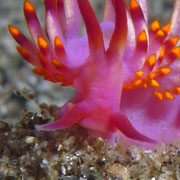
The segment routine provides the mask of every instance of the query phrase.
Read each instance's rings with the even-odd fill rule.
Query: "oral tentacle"
[[[66,39],[71,39],[80,37],[81,29],[81,19],[80,12],[78,7],[77,0],[71,1],[73,0],[64,0],[64,4],[66,15]]]
[[[110,55],[111,56],[121,59],[123,56],[125,48],[127,33],[127,24],[126,9],[126,5],[124,0],[119,0],[121,1],[114,0],[116,1],[113,1],[112,0],[115,11],[115,26],[114,31],[111,38],[109,45],[109,48],[108,48],[106,53]]]
[[[92,54],[98,50],[104,50],[104,43],[101,29],[96,17],[93,10],[88,1],[89,0],[77,0],[80,10],[82,16],[85,24],[87,33],[89,46],[90,54]]]
[[[103,17],[103,21],[110,21],[114,22],[115,16],[114,10],[112,2],[112,0],[106,0],[105,5],[105,7]]]
[[[70,103],[68,109],[65,109],[63,116],[62,118],[61,115],[59,120],[58,118],[55,122],[42,125],[36,125],[36,129],[39,130],[54,130],[68,128],[77,123],[82,119],[88,115],[89,111],[88,106],[87,107],[86,103],[81,102],[81,103],[75,105],[71,104]]]

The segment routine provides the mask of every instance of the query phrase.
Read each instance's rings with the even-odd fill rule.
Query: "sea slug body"
[[[17,27],[9,25],[9,30],[11,34],[20,46],[16,47],[18,51],[26,61],[34,66],[33,72],[52,82],[61,84],[61,86],[72,86],[76,91],[75,97],[64,105],[60,110],[59,114],[55,122],[35,126],[39,130],[52,130],[68,128],[77,123],[88,129],[90,133],[113,141],[117,137],[126,139],[130,142],[155,143],[163,142],[168,144],[173,140],[180,138],[180,61],[180,47],[177,46],[180,33],[180,0],[175,0],[170,22],[161,28],[157,19],[148,27],[148,0],[130,0],[129,7],[125,0],[106,0],[103,18],[101,24],[97,20],[95,14],[88,0],[44,0],[45,8],[45,30],[42,29],[36,14],[35,9],[31,2],[27,0],[24,3],[24,12],[29,31],[32,37],[32,41],[26,38]],[[81,31],[82,27],[82,18],[86,28],[87,35],[82,35]]]

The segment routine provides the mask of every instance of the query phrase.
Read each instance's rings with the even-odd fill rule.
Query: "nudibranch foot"
[[[156,141],[147,137],[144,135],[140,133],[136,130],[128,119],[124,114],[119,112],[120,113],[117,113],[113,114],[111,118],[111,122],[114,122],[116,128],[127,137],[131,139],[137,140],[142,142],[155,143]]]

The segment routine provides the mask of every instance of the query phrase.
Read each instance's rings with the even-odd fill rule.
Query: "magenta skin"
[[[177,44],[179,39],[180,31],[180,4],[179,0],[175,0],[170,22],[161,28],[157,19],[148,27],[148,0],[130,0],[129,7],[125,0],[106,0],[103,18],[101,24],[97,20],[95,14],[88,0],[44,0],[45,8],[45,30],[42,29],[36,14],[34,7],[30,1],[24,1],[24,12],[29,31],[32,37],[32,41],[26,38],[16,27],[9,25],[9,30],[11,34],[20,46],[16,48],[26,61],[34,66],[33,72],[54,83],[61,83],[62,86],[71,86],[76,89],[76,94],[74,98],[68,102],[61,108],[58,116],[55,122],[50,123],[43,125],[36,125],[37,130],[54,130],[68,128],[77,123],[87,129],[91,135],[100,136],[113,142],[115,138],[124,139],[131,143],[148,144],[167,143],[180,138],[180,62],[178,59],[180,56],[180,48]],[[82,19],[85,25],[87,34],[82,36]]]

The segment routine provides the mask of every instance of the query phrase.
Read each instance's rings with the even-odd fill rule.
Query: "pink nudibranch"
[[[71,86],[76,89],[76,94],[74,98],[68,102],[61,108],[58,116],[56,122],[35,126],[39,130],[51,130],[68,128],[77,123],[86,128],[93,134],[109,139],[114,139],[114,137],[124,138],[132,142],[154,143],[159,142],[169,143],[173,140],[180,139],[180,60],[180,48],[177,44],[179,39],[180,31],[180,4],[179,0],[175,0],[170,23],[160,28],[159,20],[155,20],[148,29],[148,13],[147,0],[131,0],[128,7],[125,0],[106,0],[103,19],[102,23],[98,23],[94,12],[88,0],[44,0],[45,8],[45,30],[42,29],[36,14],[35,9],[31,2],[27,0],[24,3],[24,12],[29,31],[32,37],[32,41],[26,38],[16,27],[9,25],[9,30],[11,34],[20,46],[16,47],[18,51],[26,61],[34,66],[33,72],[52,82],[59,83],[63,86]],[[81,35],[81,20],[83,19],[86,29],[87,35]]]

